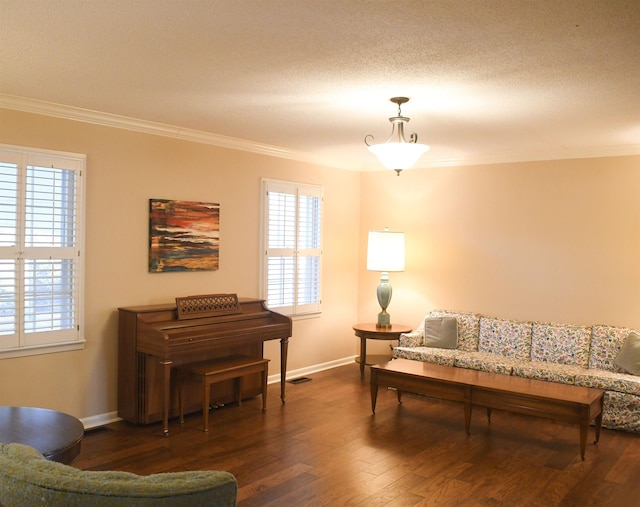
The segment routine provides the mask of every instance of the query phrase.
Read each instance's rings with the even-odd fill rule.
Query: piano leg
[[[172,361],[168,360],[169,361],[161,361],[160,364],[163,365],[162,371],[163,379],[162,378],[163,400],[162,402],[163,406],[163,436],[168,437],[169,435],[168,421],[169,417],[170,397],[170,387],[171,369]]]
[[[285,401],[285,397],[286,375],[287,361],[288,345],[289,337],[281,339],[281,352],[280,350],[281,364],[280,368],[281,370],[281,400],[284,405]]]

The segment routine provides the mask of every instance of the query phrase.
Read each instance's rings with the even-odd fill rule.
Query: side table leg
[[[361,336],[360,339],[361,343],[360,344],[360,369],[361,379],[364,378],[364,374],[366,359],[366,338]]]

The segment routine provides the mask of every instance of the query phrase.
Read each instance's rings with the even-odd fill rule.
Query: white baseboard
[[[81,419],[81,421],[84,426],[85,430],[91,429],[97,427],[122,420],[123,419],[117,416],[117,411],[96,415]]]
[[[286,379],[291,379],[330,369],[348,364],[354,363],[355,359],[355,356],[350,356],[345,358],[340,359],[295,370],[287,371]],[[280,382],[280,373],[268,376],[268,384],[276,383]]]
[[[286,379],[291,379],[330,369],[349,364],[354,362],[355,356],[349,356],[344,358],[295,370],[287,371]],[[118,415],[116,411],[92,416],[81,419],[86,431],[87,430],[122,420]],[[268,376],[268,384],[271,384],[280,382],[280,373]]]

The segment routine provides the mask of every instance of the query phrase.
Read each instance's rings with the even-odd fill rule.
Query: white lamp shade
[[[385,272],[404,271],[405,257],[405,244],[403,232],[394,232],[393,231],[370,231],[368,238],[367,263],[367,270]]]
[[[408,169],[413,166],[422,155],[431,148],[427,145],[405,142],[388,142],[380,144],[369,146],[368,149],[377,156],[381,163],[389,169],[400,170]]]

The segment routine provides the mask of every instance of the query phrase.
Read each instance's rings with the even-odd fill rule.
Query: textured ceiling
[[[401,112],[412,119],[407,128],[418,133],[419,141],[432,146],[417,166],[543,159],[640,153],[640,0],[225,0],[0,0],[0,103],[12,107],[20,97],[131,118],[242,140],[238,142],[276,147],[289,155],[356,170],[380,168],[362,141],[368,133],[383,142],[391,132],[387,118],[397,113],[388,98],[401,95],[411,99]]]

